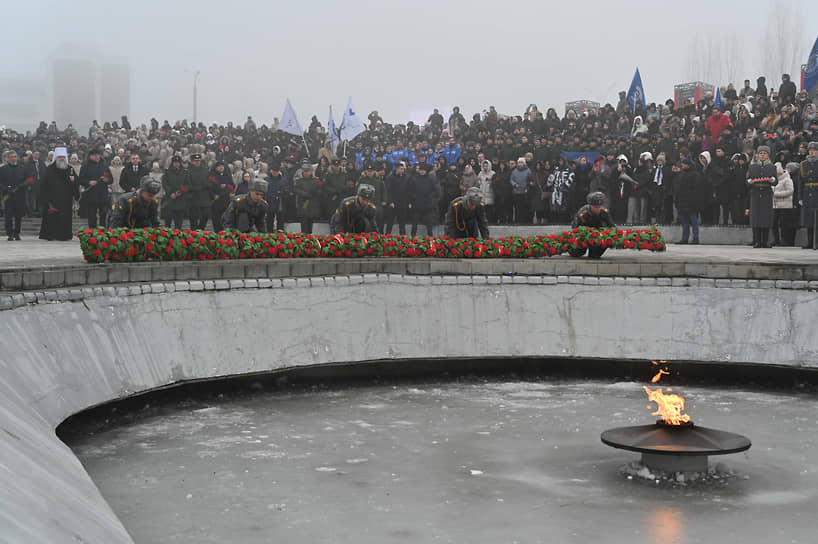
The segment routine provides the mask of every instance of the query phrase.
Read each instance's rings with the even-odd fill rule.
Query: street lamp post
[[[186,70],[184,71],[193,74],[193,123],[195,127],[197,120],[197,82],[200,74],[200,70]]]

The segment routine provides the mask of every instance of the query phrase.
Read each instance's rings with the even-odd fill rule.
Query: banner
[[[647,107],[645,94],[638,66],[637,68],[628,92],[626,98],[628,104],[633,112],[635,110],[637,101],[641,103],[643,109]]]
[[[333,118],[332,111],[332,106],[329,106],[329,116],[327,126],[328,135],[330,144],[331,152],[335,155],[338,144],[339,139],[335,123]]]
[[[804,74],[803,85],[803,89],[806,90],[811,97],[815,95],[818,90],[818,39],[816,39],[807,62]]]
[[[303,131],[289,100],[287,98],[284,112],[279,123],[278,129],[284,132],[297,136],[303,137]]]
[[[347,107],[345,110],[340,129],[340,135],[341,139],[351,141],[359,134],[366,131],[364,124],[358,116],[354,108],[350,96]]]

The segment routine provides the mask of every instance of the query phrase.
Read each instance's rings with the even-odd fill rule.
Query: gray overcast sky
[[[743,63],[739,82],[762,74],[758,48],[766,29],[770,0],[748,0],[742,3],[689,0],[678,2],[590,0],[554,3],[534,0],[400,1],[345,0],[341,1],[147,0],[131,3],[32,0],[5,6],[3,20],[16,19],[20,24],[4,24],[5,44],[19,44],[3,50],[4,75],[46,85],[50,74],[49,59],[74,49],[101,59],[126,59],[131,65],[131,118],[137,121],[192,118],[192,77],[185,68],[201,69],[199,84],[199,119],[208,122],[243,121],[249,113],[260,123],[281,115],[286,96],[290,98],[303,126],[314,113],[325,124],[328,106],[332,104],[338,122],[349,95],[362,115],[376,108],[390,122],[405,122],[413,111],[457,105],[468,115],[494,104],[501,113],[521,113],[528,103],[559,108],[564,101],[583,98],[615,103],[617,91],[628,88],[634,69],[639,66],[648,102],[671,98],[674,84],[686,81],[687,52],[693,36],[732,32],[743,41]],[[818,31],[818,2],[790,1],[803,15],[803,63]],[[780,74],[767,74],[769,84],[778,85]]]

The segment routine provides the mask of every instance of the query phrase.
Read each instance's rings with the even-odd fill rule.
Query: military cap
[[[588,194],[587,199],[588,204],[594,206],[600,206],[604,205],[605,200],[605,196],[602,192],[596,191]]]
[[[313,171],[314,169],[313,165],[311,163],[307,162],[303,162],[301,166],[301,170],[304,171]]]
[[[357,191],[357,195],[369,200],[371,200],[375,193],[375,189],[372,185],[363,183],[359,185]]]
[[[818,149],[818,141],[810,141],[808,145],[808,150],[814,149]]]
[[[476,205],[482,203],[483,197],[481,191],[476,187],[470,187],[466,192],[464,196],[466,201],[471,204]]]
[[[182,162],[182,157],[179,155],[174,155],[171,160],[171,162]]]
[[[336,166],[341,164],[341,163],[340,159],[333,159],[331,162],[332,165],[336,165]]]
[[[250,185],[249,190],[265,193],[267,192],[268,185],[266,181],[260,178],[255,178]]]
[[[190,158],[191,161],[196,160],[200,160],[202,159],[202,155],[199,153],[195,153],[191,155]]]
[[[375,169],[372,163],[367,163],[366,167],[365,165],[365,170],[373,170]]]
[[[140,181],[140,189],[145,191],[153,195],[155,195],[159,193],[161,189],[161,183],[153,178],[149,176],[143,176]]]

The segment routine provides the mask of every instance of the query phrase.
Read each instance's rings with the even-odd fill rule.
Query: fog
[[[560,110],[566,100],[585,99],[615,103],[618,91],[627,89],[638,65],[648,102],[663,101],[673,95],[673,84],[714,75],[713,59],[698,64],[690,59],[693,41],[712,44],[729,34],[740,52],[721,73],[734,74],[737,89],[744,79],[766,75],[770,88],[779,85],[781,73],[766,73],[761,53],[770,16],[771,0],[749,0],[741,4],[694,0],[685,2],[628,2],[624,7],[605,0],[563,2],[470,0],[445,2],[297,1],[144,1],[136,3],[62,2],[35,0],[5,6],[2,87],[14,90],[1,99],[0,125],[17,96],[28,97],[33,113],[49,121],[53,113],[52,79],[54,58],[76,58],[130,64],[130,118],[135,121],[192,119],[193,70],[198,70],[198,119],[205,122],[243,121],[250,114],[261,124],[281,115],[288,96],[303,126],[313,114],[324,124],[331,104],[338,122],[349,95],[362,116],[377,109],[387,122],[404,122],[433,108],[457,105],[468,115],[494,105],[500,113],[519,114],[531,103]],[[818,4],[801,1],[783,2],[799,15],[803,26],[795,37],[798,61],[790,63],[793,81],[799,81],[798,64],[805,62],[818,28]]]

